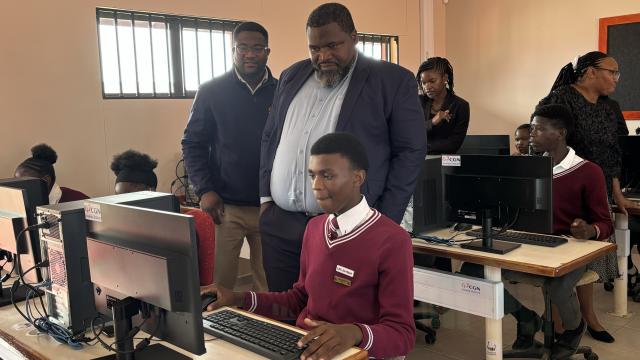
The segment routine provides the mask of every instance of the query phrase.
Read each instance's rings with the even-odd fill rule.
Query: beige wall
[[[561,67],[571,61],[576,55],[597,49],[599,18],[640,12],[640,1],[633,0],[464,0],[450,0],[446,6],[446,54],[454,66],[456,92],[471,103],[470,134],[489,134],[496,133],[511,134],[520,123],[527,122],[530,114],[539,100],[547,94]],[[640,121],[627,122],[632,132],[640,125]]]
[[[242,0],[226,1],[198,0],[182,1],[160,0],[119,1],[95,0],[61,0],[57,1],[9,0],[3,2],[0,14],[0,121],[0,141],[3,150],[0,159],[0,178],[12,176],[15,166],[27,157],[31,146],[39,142],[47,142],[57,150],[59,157],[56,169],[60,183],[95,196],[112,193],[114,177],[108,168],[112,155],[132,147],[158,158],[159,189],[167,192],[174,177],[174,167],[180,156],[180,140],[192,100],[103,100],[101,94],[95,10],[96,6],[234,19],[254,20],[263,24],[270,32],[272,53],[269,64],[276,75],[293,62],[306,57],[305,21],[310,11],[323,1],[279,0]],[[420,60],[420,21],[419,0],[353,0],[342,2],[350,8],[359,31],[400,35],[400,63],[415,72]]]

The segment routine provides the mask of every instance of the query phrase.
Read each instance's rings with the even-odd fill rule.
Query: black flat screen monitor
[[[619,143],[621,148],[622,156],[621,187],[630,193],[636,195],[640,194],[640,162],[639,158],[640,154],[640,136],[619,136]]]
[[[525,156],[521,157],[480,155],[459,155],[450,157],[447,167],[443,163],[444,191],[447,219],[454,222],[461,222],[483,226],[483,244],[474,243],[487,249],[482,251],[489,251],[493,247],[504,245],[514,246],[519,244],[491,241],[491,227],[507,227],[511,229],[537,233],[553,233],[552,187],[553,173],[553,163],[551,157],[543,157]]]
[[[205,352],[199,284],[197,244],[194,221],[191,216],[124,205],[111,204],[87,199],[85,203],[85,216],[87,220],[87,246],[91,278],[96,288],[96,309],[111,308],[117,344],[120,351],[132,351],[133,343],[128,335],[132,325],[132,317],[136,317],[141,330],[199,356]],[[159,344],[154,344],[134,355],[158,357],[162,354],[170,354],[176,358],[183,356]]]
[[[468,154],[491,155],[510,155],[510,140],[508,135],[467,135],[464,140],[457,154]]]

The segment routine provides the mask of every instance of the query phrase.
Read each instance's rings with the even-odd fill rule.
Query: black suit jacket
[[[416,81],[409,71],[397,65],[371,59],[360,53],[342,105],[335,131],[352,133],[362,142],[366,149],[370,165],[362,191],[370,204],[395,221],[400,222],[412,193],[426,153],[426,135],[424,129],[424,115],[419,102]],[[263,133],[261,153],[260,184],[260,197],[270,196],[271,170],[282,131],[287,111],[293,99],[302,86],[314,71],[310,60],[303,60],[293,65],[282,73],[274,97],[272,108]]]

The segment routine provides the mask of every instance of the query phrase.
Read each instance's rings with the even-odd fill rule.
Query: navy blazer
[[[419,102],[416,80],[409,71],[395,64],[371,59],[360,53],[342,105],[336,128],[336,132],[348,132],[358,137],[366,149],[369,161],[369,168],[362,190],[370,205],[395,221],[400,222],[414,189],[426,152],[426,135],[424,129],[424,114]],[[293,99],[302,86],[314,71],[311,61],[307,59],[294,64],[283,72],[277,87],[269,116],[263,133],[261,149],[260,184],[260,197],[270,197],[271,171],[288,109]]]

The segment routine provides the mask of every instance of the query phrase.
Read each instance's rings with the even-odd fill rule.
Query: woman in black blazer
[[[470,112],[468,102],[454,94],[453,70],[451,65],[447,59],[439,57],[432,57],[422,63],[417,73],[416,78],[421,92],[420,99],[424,110],[427,135],[427,154],[455,154],[462,144],[468,129]]]

